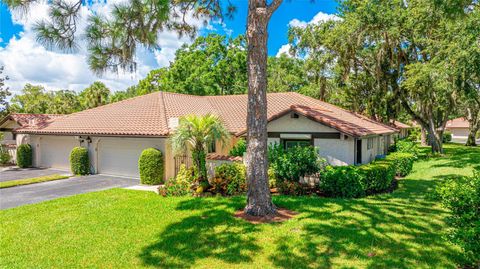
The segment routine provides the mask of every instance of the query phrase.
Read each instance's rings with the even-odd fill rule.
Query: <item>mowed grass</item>
[[[146,192],[118,189],[86,194],[0,211],[0,266],[6,268],[76,268],[80,267],[99,268],[129,268],[144,267],[167,268],[407,268],[455,268],[462,261],[459,249],[445,241],[442,236],[446,228],[444,220],[449,213],[441,207],[432,194],[436,185],[447,177],[472,174],[473,169],[480,169],[480,150],[451,145],[446,145],[448,156],[420,161],[415,164],[413,173],[399,182],[399,188],[394,193],[359,199],[331,199],[316,197],[299,197],[277,196],[273,200],[278,206],[291,209],[301,213],[293,219],[283,223],[254,225],[233,217],[232,213],[244,206],[244,197],[224,198],[193,198],[189,197],[165,198]]]
[[[55,175],[51,175],[39,177],[24,179],[12,180],[8,181],[0,182],[0,188],[7,188],[16,186],[25,185],[43,182],[57,180],[69,178],[70,177],[65,175],[53,174]]]

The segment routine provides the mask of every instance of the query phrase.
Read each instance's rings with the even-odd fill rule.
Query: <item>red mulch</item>
[[[277,214],[274,216],[269,216],[261,217],[246,215],[243,210],[238,210],[234,215],[235,217],[243,219],[253,224],[269,223],[276,222],[282,222],[290,219],[299,213],[287,209],[281,208],[277,208]]]

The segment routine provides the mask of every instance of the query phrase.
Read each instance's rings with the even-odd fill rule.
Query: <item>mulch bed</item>
[[[263,217],[251,216],[244,213],[243,209],[238,211],[234,213],[234,217],[240,218],[245,220],[253,224],[271,223],[274,222],[282,222],[288,220],[292,218],[296,215],[298,215],[298,213],[287,209],[281,208],[277,208],[277,214],[273,216],[267,216]]]

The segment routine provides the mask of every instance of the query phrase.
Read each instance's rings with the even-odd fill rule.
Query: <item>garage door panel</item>
[[[164,145],[163,140],[157,139],[146,139],[124,138],[112,138],[108,139],[101,139],[98,148],[98,173],[123,176],[139,178],[138,160],[143,150],[152,147],[162,150]]]
[[[70,170],[69,158],[70,152],[74,147],[79,146],[79,142],[73,137],[63,137],[59,136],[57,137],[42,137],[40,141],[40,166],[43,167],[54,168],[66,170]]]

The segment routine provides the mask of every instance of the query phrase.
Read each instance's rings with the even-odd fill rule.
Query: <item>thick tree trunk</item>
[[[468,146],[476,146],[476,135],[480,128],[480,111],[477,110],[477,112],[472,111],[472,109],[468,108],[467,109],[467,119],[469,123],[469,134],[465,145]]]
[[[444,153],[443,146],[443,131],[438,131],[434,124],[433,125],[433,120],[430,120],[430,123],[427,128],[428,134],[429,146],[430,144],[433,153],[438,153],[442,154]]]
[[[428,146],[427,139],[427,134],[426,130],[422,125],[421,127],[421,145],[424,146]]]
[[[247,197],[247,204],[244,210],[246,214],[254,216],[267,216],[276,214],[276,209],[271,200],[271,195],[268,183],[267,134],[267,99],[266,95],[267,85],[267,41],[268,35],[267,31],[268,23],[270,17],[268,8],[265,0],[250,0],[248,10],[247,33],[248,54],[247,58],[249,87],[248,92],[247,138],[248,143],[246,156],[247,170],[247,182],[248,186]]]

